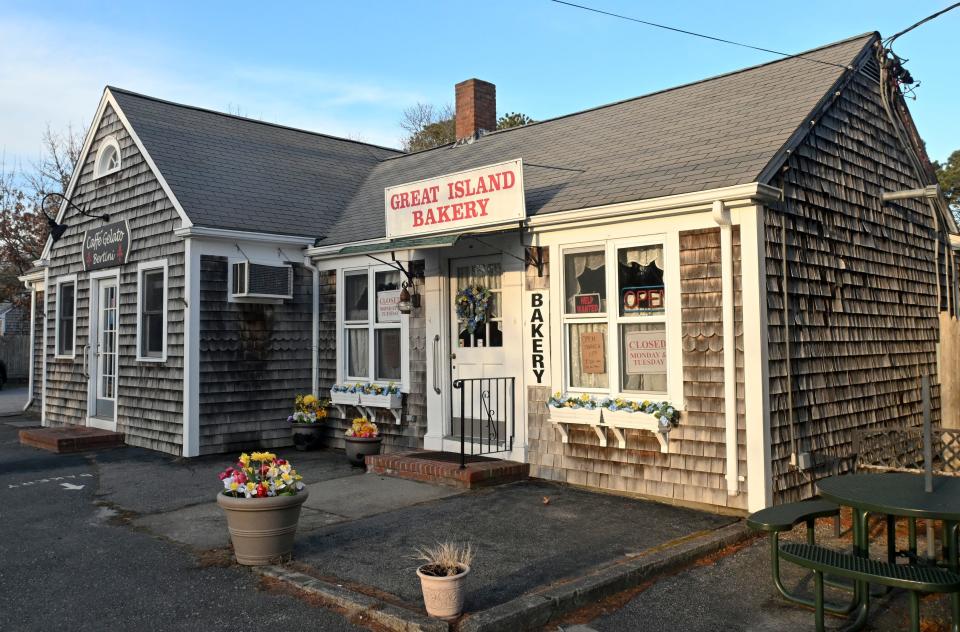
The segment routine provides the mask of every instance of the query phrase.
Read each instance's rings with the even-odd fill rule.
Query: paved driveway
[[[22,632],[60,630],[84,631],[123,630],[215,630],[354,631],[361,630],[330,610],[313,607],[293,597],[260,590],[258,576],[246,569],[205,565],[190,550],[119,523],[114,509],[95,504],[102,477],[96,465],[85,455],[57,455],[18,445],[16,429],[0,421],[0,587],[0,630]],[[126,463],[126,495],[159,502],[199,488],[209,503],[211,481],[207,478],[138,478]],[[122,478],[123,469],[111,473]]]
[[[0,417],[22,414],[23,408],[28,399],[28,390],[26,386],[11,386],[9,385],[0,390]]]

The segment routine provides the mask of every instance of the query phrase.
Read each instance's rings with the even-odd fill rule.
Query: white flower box
[[[558,407],[548,406],[550,416],[549,420],[554,423],[570,423],[590,425],[600,425],[602,409],[599,407],[593,409],[581,408]]]
[[[352,406],[356,406],[359,404],[360,394],[355,392],[346,392],[332,391],[330,400],[332,404],[337,405]]]
[[[359,405],[378,408],[399,409],[402,405],[402,394],[383,394],[379,395],[373,394],[359,393]]]
[[[658,419],[653,415],[641,412],[633,412],[620,410],[616,411],[612,411],[608,409],[603,409],[603,419],[605,424],[622,428],[638,429],[647,430],[654,432],[660,432],[661,430]]]

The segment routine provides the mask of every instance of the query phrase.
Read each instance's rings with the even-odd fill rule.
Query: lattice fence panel
[[[854,448],[857,454],[857,469],[880,471],[888,471],[923,472],[924,465],[923,450],[923,430],[919,426],[909,428],[856,431],[854,437]],[[948,430],[934,429],[932,433],[933,471],[938,474],[960,476],[960,430]]]

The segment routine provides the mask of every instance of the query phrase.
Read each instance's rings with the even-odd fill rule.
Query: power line
[[[936,18],[956,8],[960,7],[960,1],[924,18],[907,28],[884,40],[885,47],[889,48],[893,41],[923,24]]]
[[[552,2],[587,11],[671,31],[750,49],[779,55],[784,57],[800,59],[820,64],[847,69],[851,67],[843,65],[779,51],[743,43],[714,36],[699,33],[652,22],[587,6],[563,0],[551,0]]]

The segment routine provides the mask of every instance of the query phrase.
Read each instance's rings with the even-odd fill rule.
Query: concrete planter
[[[374,437],[370,438],[345,436],[345,451],[348,458],[352,465],[360,467],[365,467],[365,457],[369,455],[375,455],[380,453],[382,441],[382,437]]]
[[[469,565],[458,575],[440,577],[424,574],[421,567],[417,569],[417,574],[420,579],[426,612],[431,616],[447,620],[456,619],[463,611],[465,596],[465,579],[470,571]]]
[[[321,447],[324,438],[323,429],[324,427],[322,423],[303,424],[296,423],[292,423],[292,436],[295,448],[301,451],[312,450]]]
[[[237,562],[244,565],[264,565],[288,558],[292,552],[296,529],[302,506],[308,496],[308,490],[304,489],[294,495],[259,498],[234,498],[221,493],[217,495],[217,503],[225,512]]]

